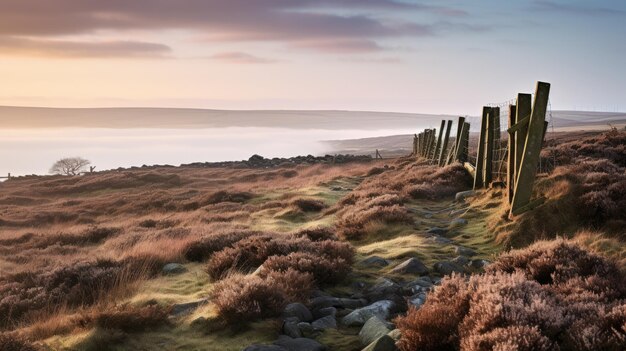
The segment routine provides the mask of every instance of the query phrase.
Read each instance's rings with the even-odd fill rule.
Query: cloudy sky
[[[0,0],[0,105],[86,107],[113,106],[158,106],[245,109],[339,109],[464,114],[477,114],[483,104],[508,100],[518,92],[531,92],[537,79],[553,83],[551,102],[554,109],[626,110],[626,0],[577,1],[573,0],[522,1],[480,0],[467,1],[349,0]]]

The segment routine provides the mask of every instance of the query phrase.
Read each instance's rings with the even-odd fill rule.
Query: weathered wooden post
[[[432,158],[434,163],[438,163],[439,155],[441,147],[445,124],[445,120],[442,120],[441,123],[437,140]]]
[[[465,117],[459,117],[458,120],[457,130],[456,134],[455,143],[448,156],[447,164],[451,164],[453,161],[457,159],[456,155],[458,151],[458,148],[462,130],[463,129],[463,125],[465,121]]]
[[[537,82],[534,102],[528,124],[528,130],[520,167],[516,182],[510,215],[515,216],[533,208],[542,202],[542,198],[531,202],[531,197],[542,145],[544,133],[544,126],[550,88],[550,84],[543,82]]]
[[[422,156],[421,155],[423,151],[423,141],[424,137],[423,136],[423,132],[419,132],[421,133],[418,133],[418,156]]]
[[[444,156],[446,151],[448,147],[449,139],[451,128],[453,121],[448,119],[445,135],[443,140],[443,144],[441,149],[438,161],[438,165],[441,166],[439,167],[444,166]]]
[[[520,93],[517,97],[515,126],[510,127],[515,134],[516,143],[515,150],[515,177],[514,182],[517,183],[517,178],[521,164],[521,161],[526,140],[528,128],[528,120],[529,122],[532,106],[532,94],[524,94]]]
[[[507,179],[507,191],[509,203],[511,203],[513,198],[513,194],[515,181],[516,168],[515,167],[516,143],[516,132],[510,132],[508,136],[508,150]],[[515,124],[516,116],[516,105],[509,105],[509,116],[508,125],[510,129]]]
[[[427,144],[424,157],[427,159],[430,159],[430,157],[433,141],[433,131],[432,129],[428,129],[427,132]]]
[[[488,120],[491,108],[484,105],[483,109],[481,123],[481,128],[479,137],[477,154],[476,169],[474,180],[474,189],[478,189],[483,187],[484,185],[483,175],[485,154],[485,143],[487,131],[488,124]]]
[[[492,107],[488,115],[485,145],[485,154],[483,169],[483,181],[484,187],[488,187],[491,183],[493,179],[493,158],[494,144],[496,128],[496,119],[499,119],[499,107]]]
[[[462,163],[466,162],[468,160],[469,146],[469,135],[470,125],[468,122],[464,122],[462,128],[459,140],[457,153],[456,156],[456,160]]]

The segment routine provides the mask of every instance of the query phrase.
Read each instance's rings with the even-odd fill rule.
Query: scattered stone
[[[174,304],[170,313],[171,316],[177,317],[188,314],[207,302],[207,299],[204,299],[200,300],[191,302],[178,304]]]
[[[481,269],[488,265],[490,262],[486,260],[480,259],[474,259],[470,262],[469,266],[475,269]]]
[[[366,305],[367,301],[363,299],[340,298],[329,296],[319,296],[312,299],[310,303],[312,310],[319,310],[323,308],[331,307],[342,308],[347,308],[352,309],[361,307]]]
[[[397,351],[398,349],[395,344],[395,340],[388,335],[384,335],[373,342],[361,351]]]
[[[359,333],[359,339],[363,345],[368,345],[380,337],[388,334],[392,330],[392,326],[387,322],[375,316],[367,320]]]
[[[319,333],[315,331],[311,324],[306,322],[301,322],[297,324],[297,325],[300,330],[302,337],[312,338],[316,337]]]
[[[405,291],[407,291],[407,294],[414,294],[419,292],[423,292],[428,290],[434,285],[429,277],[425,276],[426,277],[421,277],[414,281],[409,282],[405,286]]]
[[[416,258],[411,258],[403,262],[398,265],[391,270],[392,273],[409,274],[415,274],[422,275],[428,273],[428,269],[421,261]]]
[[[162,273],[165,275],[174,275],[183,273],[187,271],[187,270],[182,264],[176,263],[167,263],[162,269]]]
[[[453,241],[449,239],[438,235],[432,235],[434,236],[429,236],[431,237],[427,238],[435,243],[444,245],[452,242]]]
[[[461,246],[456,246],[455,249],[455,253],[458,255],[466,256],[467,257],[471,257],[476,255],[476,251],[470,248],[465,247]]]
[[[331,306],[331,307],[322,308],[318,310],[314,310],[313,317],[315,319],[317,319],[328,316],[332,316],[335,317],[337,313],[337,308]]]
[[[334,316],[332,315],[328,315],[326,316],[316,320],[314,322],[310,323],[314,330],[318,330],[335,329],[337,328],[337,322]]]
[[[321,344],[313,339],[303,338],[292,338],[287,336],[281,335],[275,342],[274,340],[274,345],[280,346],[288,351],[325,351],[326,347]]]
[[[365,292],[365,297],[370,301],[390,300],[398,302],[402,300],[401,298],[402,292],[402,286],[388,279],[384,278],[377,279],[377,283]]]
[[[387,260],[381,257],[377,256],[371,256],[361,261],[361,264],[368,266],[380,267],[384,267],[390,264],[391,263]]]
[[[300,321],[309,322],[313,319],[313,315],[307,307],[301,303],[291,303],[286,306],[283,312],[283,317],[287,318],[290,317],[296,317]]]
[[[425,303],[427,298],[427,294],[423,292],[420,292],[409,298],[407,302],[413,306],[417,308],[419,308]]]
[[[287,349],[277,345],[251,345],[247,347],[242,351],[287,351]]]
[[[445,235],[448,231],[447,229],[443,228],[436,227],[432,227],[426,232],[427,234],[440,235]]]
[[[460,266],[464,266],[468,264],[470,262],[469,258],[468,258],[464,256],[458,256],[452,260],[452,262]]]
[[[465,271],[462,267],[455,263],[448,261],[442,261],[434,264],[434,270],[441,274],[442,275],[449,275],[455,272],[459,273],[463,273]]]
[[[463,218],[456,218],[451,221],[451,226],[463,226],[468,224],[468,220],[467,220]]]
[[[287,320],[283,323],[282,330],[283,334],[284,334],[293,338],[298,338],[303,336],[301,331],[299,327],[299,322],[292,320]],[[291,317],[291,318],[296,319],[295,317]]]
[[[473,190],[469,190],[467,191],[459,192],[455,194],[455,201],[463,201],[467,198],[475,195],[477,193]]]
[[[364,324],[370,317],[376,316],[384,320],[388,319],[390,317],[392,309],[395,307],[395,302],[388,300],[381,300],[383,301],[378,301],[368,306],[357,309],[353,311],[342,319],[342,323],[347,326],[359,326]]]

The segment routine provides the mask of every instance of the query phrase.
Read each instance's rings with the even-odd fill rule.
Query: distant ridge
[[[358,130],[399,129],[418,129],[428,127],[437,127],[442,119],[456,119],[456,115],[445,115],[410,113],[360,111],[316,110],[226,110],[169,108],[60,108],[0,106],[0,128],[58,128],[73,127],[96,128],[213,128],[236,127],[258,127],[304,129],[324,129],[329,130],[352,129]],[[573,127],[585,125],[600,125],[626,123],[626,113],[567,111],[552,111],[554,126],[558,128]],[[473,129],[478,127],[478,117],[470,117]]]

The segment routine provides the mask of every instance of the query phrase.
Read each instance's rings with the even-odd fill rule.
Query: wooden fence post
[[[430,154],[431,156],[432,149],[434,146],[435,130],[433,129],[429,129],[428,132],[428,144],[425,157],[426,159],[430,159]]]
[[[448,119],[445,135],[443,140],[443,144],[441,149],[438,161],[438,165],[441,166],[439,167],[444,166],[444,156],[446,151],[448,147],[449,139],[451,128],[453,121]]]
[[[537,82],[534,102],[528,125],[528,132],[521,161],[521,165],[517,178],[510,215],[514,216],[533,208],[543,200],[539,199],[532,202],[530,201],[531,197],[542,145],[544,133],[545,114],[546,114],[550,88],[550,84],[543,82]]]
[[[438,155],[440,152],[444,130],[445,124],[445,120],[442,120],[441,123],[438,136],[433,155],[432,160],[433,158],[433,162],[438,162]]]
[[[499,107],[492,107],[488,115],[486,135],[485,146],[483,172],[483,181],[484,187],[489,187],[493,179],[493,158],[494,144],[496,128],[496,119],[499,119]]]
[[[515,169],[516,141],[516,134],[517,133],[513,132],[508,134],[508,150],[507,179],[507,192],[509,203],[511,203],[513,198],[513,194],[515,181],[516,167]],[[516,105],[509,105],[509,114],[508,125],[510,129],[515,124],[516,116]]]
[[[451,151],[448,156],[447,164],[451,164],[453,161],[457,159],[456,155],[458,150],[459,143],[463,126],[465,119],[465,117],[459,117],[458,120],[457,131],[454,145],[451,149]]]
[[[514,183],[517,183],[517,178],[521,164],[522,157],[527,135],[528,127],[528,121],[530,117],[532,106],[532,94],[523,94],[519,93],[517,97],[516,110],[516,115],[515,124],[519,127],[515,132],[516,145],[515,148],[515,174]]]
[[[481,128],[479,137],[477,154],[476,169],[474,181],[474,189],[478,189],[484,187],[483,174],[485,154],[485,143],[487,131],[488,121],[489,116],[491,108],[486,106],[483,107],[481,124]]]
[[[466,162],[468,159],[469,134],[470,125],[468,122],[464,122],[462,128],[460,135],[459,142],[457,145],[456,160],[462,163]]]

